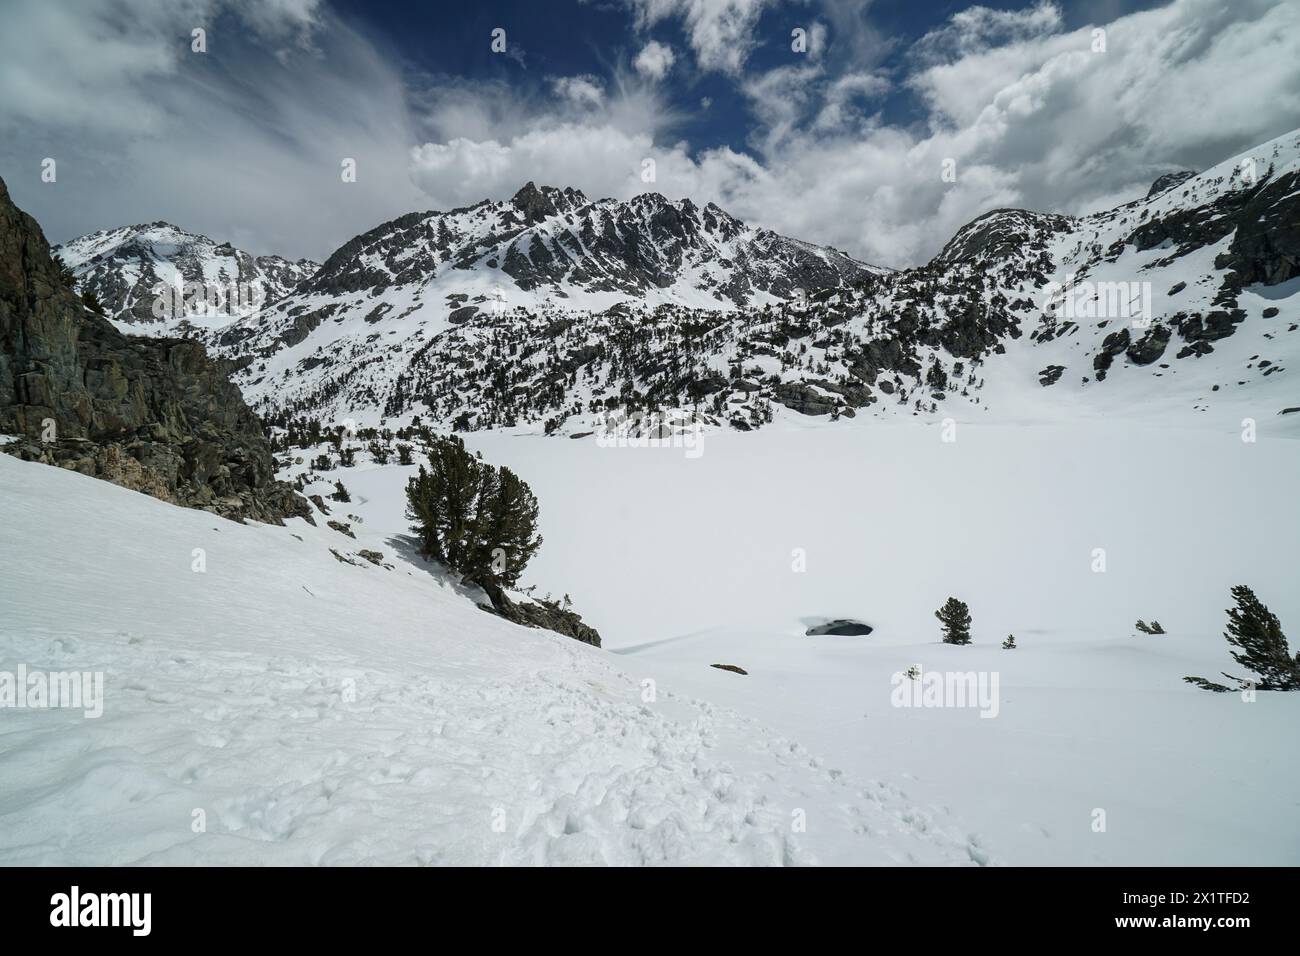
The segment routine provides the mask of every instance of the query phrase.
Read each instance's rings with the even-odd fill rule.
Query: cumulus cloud
[[[913,46],[912,54],[930,61],[948,61],[984,52],[994,47],[1045,37],[1059,31],[1063,21],[1059,6],[1050,2],[1040,2],[1035,6],[1019,10],[997,10],[981,6],[973,6],[955,14],[939,28],[928,33]]]
[[[639,28],[648,28],[669,18],[680,18],[683,22],[698,65],[703,69],[738,74],[757,42],[754,31],[762,12],[773,0],[624,0],[634,11]]]
[[[686,144],[665,145],[665,135],[679,119],[654,86],[616,71],[610,90],[597,101],[585,97],[545,100],[510,94],[503,84],[441,83],[422,104],[424,122],[434,133],[430,140],[410,150],[410,176],[437,208],[459,207],[490,197],[507,197],[529,180],[543,184],[578,187],[593,197],[629,197],[656,187],[642,180],[643,161],[652,158],[660,171],[692,167]]]
[[[976,8],[956,15],[901,56],[902,70],[836,70],[833,37],[826,57],[743,77],[738,85],[751,104],[755,125],[746,150],[724,148],[701,151],[633,122],[606,130],[599,115],[580,123],[534,115],[518,130],[497,127],[491,144],[460,142],[416,154],[417,180],[434,194],[459,188],[522,183],[544,168],[550,180],[620,197],[648,189],[717,203],[746,219],[887,265],[924,262],[964,223],[997,205],[1079,213],[1140,196],[1156,176],[1176,168],[1204,168],[1295,127],[1294,94],[1300,87],[1300,8],[1283,0],[1244,0],[1228,5],[1209,0],[1182,0],[1103,23],[1106,50],[1098,52],[1093,26],[1065,31],[1057,7],[1047,3],[1012,13]],[[906,85],[925,109],[923,122],[896,127],[881,120],[878,101],[894,81]],[[693,24],[691,4],[638,0],[647,22],[674,14]],[[643,185],[635,174],[644,158],[656,159],[656,183]],[[940,173],[946,160],[956,164],[957,182],[945,182]],[[493,162],[469,158],[476,147],[490,151]]]
[[[638,73],[649,80],[657,82],[664,78],[675,62],[675,55],[670,47],[657,41],[650,41],[642,49],[633,62],[633,66]]]
[[[14,194],[58,240],[93,229],[163,217],[255,250],[320,255],[386,218],[416,209],[447,208],[510,195],[528,179],[622,199],[649,190],[716,203],[749,221],[890,266],[925,262],[959,226],[995,206],[1013,206],[1078,213],[1139,196],[1156,176],[1176,168],[1203,168],[1295,127],[1295,91],[1300,88],[1300,7],[1287,0],[1186,0],[1069,30],[1054,3],[1018,10],[964,9],[904,50],[872,28],[868,0],[817,0],[805,22],[817,31],[817,53],[762,72],[746,67],[764,0],[625,0],[642,30],[679,21],[689,44],[672,64],[643,33],[638,49],[603,75],[562,76],[528,86],[517,71],[495,81],[440,76],[418,83],[394,66],[395,58],[309,0],[187,0],[186,4],[139,0],[114,14],[21,0],[8,5],[0,52],[0,167]],[[675,83],[687,57],[745,99],[749,137],[702,150],[683,139],[683,108],[707,118],[712,90]],[[189,29],[207,22],[211,55],[189,53]],[[58,185],[39,183],[40,160],[47,155],[59,160]],[[358,182],[341,184],[338,163],[346,156],[358,161]],[[895,122],[900,90],[919,111]],[[941,178],[945,160],[956,164],[956,183]]]
[[[0,169],[16,201],[36,217],[54,243],[100,228],[161,219],[261,253],[322,257],[349,236],[426,202],[407,174],[407,152],[418,136],[409,118],[404,80],[370,41],[335,20],[314,0],[186,0],[135,0],[131,4],[72,5],[16,0],[5,5],[5,29],[0,36]],[[48,156],[57,162],[57,182],[40,182],[41,160]],[[343,183],[340,164],[346,157],[357,161],[357,182]],[[191,30],[206,29],[207,54],[191,51]]]
[[[596,107],[603,102],[605,93],[603,83],[598,77],[587,75],[553,78],[550,85],[558,96],[580,106]]]

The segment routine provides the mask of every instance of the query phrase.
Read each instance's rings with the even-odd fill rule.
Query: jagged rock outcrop
[[[310,515],[309,505],[286,484],[274,480],[272,456],[261,424],[228,377],[228,365],[208,357],[201,343],[178,339],[146,339],[124,336],[108,321],[88,311],[77,294],[65,287],[37,222],[14,206],[0,179],[0,433],[19,437],[5,449],[23,459],[60,465],[182,505],[201,508],[237,520],[248,518],[277,523],[290,514]]]
[[[1177,186],[1198,174],[1193,170],[1183,170],[1165,174],[1157,178],[1152,184],[1147,195],[1148,199]]]
[[[492,603],[478,605],[484,610],[523,626],[546,629],[596,647],[601,647],[601,639],[597,630],[582,622],[580,615],[571,609],[565,609],[555,602],[532,599],[521,601],[512,601],[502,588],[490,583],[468,582],[483,588]]]

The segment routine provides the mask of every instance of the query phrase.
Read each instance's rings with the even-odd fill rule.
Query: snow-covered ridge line
[[[104,308],[106,316],[125,330],[155,335],[182,331],[186,321],[199,325],[224,325],[275,302],[318,269],[320,264],[304,259],[293,261],[277,255],[256,256],[201,234],[190,232],[162,220],[91,233],[52,249],[74,273],[78,292],[92,294]],[[179,290],[189,301],[179,302],[175,296],[160,295],[160,290]]]
[[[746,228],[717,208],[646,195],[625,204],[588,201],[579,193],[529,185],[509,203],[485,203],[449,214],[412,215],[353,241],[290,299],[207,337],[219,352],[242,363],[239,384],[263,412],[396,424],[418,416],[464,429],[521,428],[576,434],[592,431],[610,408],[691,408],[740,429],[762,426],[780,406],[813,417],[1059,416],[1079,407],[1094,415],[1178,413],[1186,421],[1236,429],[1242,420],[1300,422],[1288,369],[1300,346],[1300,299],[1294,295],[1300,260],[1296,221],[1300,134],[1293,132],[1189,178],[1161,177],[1162,188],[1113,210],[1077,217],[1018,210],[991,210],[963,228],[930,264],[898,272],[865,271],[845,282],[836,253]],[[763,274],[785,276],[778,294],[752,291]],[[795,282],[815,262],[832,269],[826,282]],[[743,308],[726,300],[736,288],[751,290]]]

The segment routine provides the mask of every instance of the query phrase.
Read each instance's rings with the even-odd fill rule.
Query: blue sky
[[[678,51],[690,49],[689,29],[681,18],[669,17],[639,31],[634,7],[614,2],[579,2],[572,0],[516,0],[470,4],[451,9],[442,4],[414,4],[405,0],[337,0],[332,9],[361,29],[381,38],[398,55],[433,78],[444,76],[501,82],[539,95],[546,92],[551,77],[585,75],[609,78],[618,63],[631,62],[649,40]],[[787,2],[764,5],[753,25],[754,46],[745,59],[745,75],[756,75],[791,63],[791,30],[818,21],[826,23],[828,55],[843,62],[854,58],[885,70],[897,69],[912,44],[973,3],[884,0],[878,3],[842,3],[843,13],[831,18],[814,3]],[[736,149],[745,148],[754,118],[748,100],[738,88],[735,76],[701,67],[680,56],[664,79],[663,90],[682,115],[673,130],[699,149],[728,145]],[[1098,13],[1110,20],[1123,13],[1159,6],[1159,0],[1059,4],[1063,27],[1073,29],[1093,22]],[[896,87],[871,105],[889,123],[908,124],[925,121],[925,112],[906,88]],[[495,27],[506,29],[508,42],[523,52],[518,58],[493,55],[487,39]],[[1017,11],[1032,4],[1002,1],[979,5],[992,10]],[[849,34],[864,29],[872,33],[865,45]]]
[[[1206,167],[1300,126],[1300,5],[1291,0],[1130,0],[918,3],[893,0],[560,0],[449,5],[378,0],[95,0],[80,4],[6,0],[0,58],[0,175],[53,241],[124,224],[164,219],[257,252],[321,258],[359,232],[405,212],[507,197],[528,179],[623,199],[648,190],[720,205],[748,221],[894,267],[924,262],[965,222],[998,205],[1080,213],[1134,199],[1162,172]],[[42,162],[57,160],[57,182],[41,180]],[[490,48],[496,28],[506,30],[506,52]],[[807,49],[791,50],[794,28],[805,30]],[[206,50],[191,48],[195,28],[206,30]],[[356,181],[342,181],[339,169],[354,161]],[[956,180],[939,175],[951,161]]]

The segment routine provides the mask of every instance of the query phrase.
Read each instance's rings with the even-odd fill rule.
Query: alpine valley
[[[1300,129],[1198,172],[1170,170],[1133,202],[1087,215],[993,208],[959,230],[928,263],[897,270],[744,223],[717,206],[647,193],[622,202],[536,183],[466,208],[402,215],[346,242],[321,263],[253,255],[160,222],[93,234],[49,250],[37,224],[0,194],[0,431],[11,436],[0,470],[7,533],[0,543],[0,671],[104,672],[103,717],[33,708],[6,710],[0,772],[0,863],[1290,865],[1300,862],[1300,768],[1293,751],[1300,694],[1213,682],[1239,669],[1223,636],[1230,589],[1245,584],[1300,638],[1300,385]],[[519,511],[539,506],[528,566],[499,589],[436,560],[407,513],[436,457]],[[156,312],[159,287],[258,284],[260,306],[220,299]],[[920,693],[928,676],[979,675],[978,695],[957,704]],[[935,608],[968,601],[970,644],[942,641]]]

